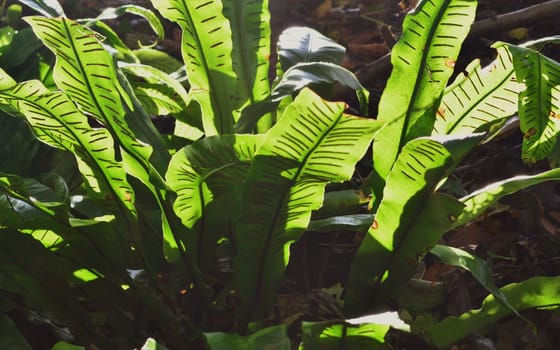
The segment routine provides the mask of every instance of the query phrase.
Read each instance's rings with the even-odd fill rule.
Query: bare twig
[[[560,0],[553,0],[530,6],[519,10],[496,16],[497,17],[483,19],[474,23],[469,36],[474,37],[478,37],[487,33],[506,30],[521,26],[527,24],[534,23],[539,20],[548,17],[556,16],[560,15]]]

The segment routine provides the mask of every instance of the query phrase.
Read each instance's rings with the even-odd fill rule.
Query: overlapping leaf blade
[[[207,136],[232,133],[234,120],[233,112],[241,106],[244,102],[243,98],[239,98],[239,90],[237,86],[237,78],[234,72],[232,62],[232,34],[229,22],[223,14],[222,2],[217,0],[152,0],[154,7],[158,9],[164,17],[179,24],[182,30],[182,53],[186,66],[190,84],[192,96],[199,102],[202,110],[204,130]]]
[[[521,130],[524,134],[522,149],[522,158],[529,163],[533,163],[546,157],[553,149],[560,131],[559,119],[560,109],[560,67],[559,63],[529,48],[511,45],[506,45],[514,56],[515,69],[518,80],[526,83],[526,88],[519,96],[519,113]]]
[[[400,289],[413,275],[417,256],[427,251],[451,225],[454,218],[458,217],[463,205],[453,198],[433,192],[437,184],[453,162],[451,155],[442,144],[427,138],[419,138],[408,143],[404,148],[388,177],[382,200],[374,220],[355,257],[350,271],[344,308],[351,314],[363,312],[372,307],[382,305],[386,298],[394,298]]]
[[[31,126],[35,135],[42,141],[56,148],[67,150],[75,154],[81,174],[93,198],[113,198],[131,213],[135,215],[134,192],[126,178],[126,172],[121,162],[115,161],[114,144],[110,134],[106,129],[92,129],[88,124],[87,119],[68,98],[65,94],[58,92],[49,92],[36,80],[20,84],[9,90],[0,91],[0,97],[10,102],[14,108],[20,112]]]
[[[53,229],[58,227],[54,221],[57,219],[64,221],[68,220],[69,202],[53,189],[41,183],[34,179],[23,179],[16,175],[0,173],[0,189],[3,193],[0,197],[0,206],[2,213],[0,221],[0,226],[18,229],[34,229],[38,228],[45,229],[49,228]]]
[[[277,325],[260,330],[249,336],[243,336],[233,333],[219,333],[217,332],[205,333],[206,339],[210,350],[259,350],[264,349],[287,350],[291,349],[290,339],[287,334],[287,330],[285,325]]]
[[[518,99],[518,94],[524,89],[524,85],[516,80],[512,55],[504,46],[496,45],[498,56],[492,63],[482,69],[479,60],[473,61],[456,79],[453,84],[447,88],[437,111],[437,117],[434,127],[434,134],[448,134],[471,133],[484,126],[500,119],[511,116],[517,111]]]
[[[513,177],[497,182],[491,184],[471,193],[460,200],[466,205],[461,214],[454,223],[453,227],[459,227],[473,220],[477,217],[481,215],[489,208],[500,199],[505,196],[516,192],[522,189],[547,181],[556,181],[560,180],[560,169],[556,168],[548,171],[532,175],[521,175]]]
[[[146,64],[130,63],[119,62],[119,67],[123,72],[130,74],[147,81],[149,83],[162,85],[173,89],[174,91],[184,104],[187,105],[190,103],[190,98],[185,88],[176,80],[168,74],[157,68]]]
[[[4,288],[9,276],[13,286],[17,288],[16,292],[24,298],[27,303],[39,308],[43,311],[49,312],[52,319],[70,327],[77,336],[90,343],[107,344],[106,339],[102,338],[88,313],[77,300],[75,295],[66,280],[70,267],[68,263],[43,247],[32,238],[13,230],[0,229],[0,242],[2,246],[12,248],[0,250],[0,287]]]
[[[144,18],[149,24],[159,40],[164,39],[165,32],[162,24],[160,20],[155,13],[150,10],[138,5],[130,4],[122,5],[116,8],[111,7],[107,8],[100,14],[94,20],[102,20],[115,19],[127,13],[137,15]]]
[[[397,312],[383,312],[383,313],[367,315],[356,318],[336,321],[314,322],[302,322],[302,343],[299,349],[306,350],[320,350],[318,349],[332,350],[336,349],[341,350],[345,349],[349,350],[362,349],[386,349],[385,337],[391,328],[398,329],[406,332],[410,332],[410,326],[403,322],[400,318]]]
[[[288,28],[281,33],[278,43],[278,52],[281,68],[285,71],[296,64],[310,62],[327,62],[335,64],[339,64],[344,56],[345,48],[330,38],[325,36],[312,28],[295,26]]]
[[[145,137],[151,141],[161,139],[146,115],[140,113],[136,116],[139,121],[126,115],[119,92],[123,90],[111,56],[103,47],[93,32],[73,21],[64,18],[48,19],[40,17],[26,17],[28,21],[37,35],[49,49],[53,51],[57,58],[53,75],[56,83],[79,107],[84,113],[95,118],[105,125],[124,152],[119,152],[128,173],[141,181],[153,195],[162,209],[164,237],[171,247],[171,251],[176,251],[179,245],[178,241],[179,229],[174,234],[169,227],[177,221],[171,210],[165,210],[166,206],[170,206],[163,190],[165,186],[163,179],[169,155],[162,145],[158,145],[158,152],[152,156],[153,147],[137,139],[130,125],[136,125],[139,132],[152,134]],[[129,229],[134,237],[141,234],[137,227],[131,226]],[[150,249],[140,247],[141,255]],[[148,241],[136,238],[137,243]],[[146,261],[151,260],[145,256]]]
[[[129,172],[142,180],[148,174],[164,174],[164,163],[154,163],[159,165],[157,169],[152,170],[153,165],[148,162],[152,154],[152,147],[138,140],[125,119],[125,113],[119,93],[120,89],[116,72],[111,55],[105,50],[93,32],[73,21],[64,18],[48,19],[40,17],[26,17],[36,34],[50,50],[54,52],[57,58],[54,69],[53,77],[56,83],[80,108],[84,113],[97,119],[109,129],[124,150],[125,163]]]
[[[58,0],[20,0],[20,2],[39,12],[43,15],[47,17],[52,17],[65,16],[63,9]]]
[[[367,114],[369,99],[369,92],[361,84],[352,72],[339,65],[327,62],[306,62],[302,63],[298,63],[288,69],[266,99],[247,107],[243,112],[235,128],[242,132],[249,132],[253,129],[258,119],[266,112],[271,112],[275,110],[280,102],[285,98],[298,92],[305,87],[315,84],[327,83],[330,84],[337,83],[351,88],[355,90],[363,115]]]
[[[233,46],[232,57],[232,64],[238,78],[240,91],[238,97],[242,99],[243,105],[252,104],[265,98],[270,91],[269,78],[270,34],[270,14],[268,10],[268,0],[247,1],[243,0],[224,0],[223,3],[225,15],[229,20],[231,26]],[[271,127],[270,119],[261,124],[264,132]]]
[[[380,123],[374,120],[352,117],[343,113],[344,107],[343,103],[327,103],[308,89],[302,91],[293,104],[288,107],[280,121],[268,133],[265,142],[258,150],[243,190],[242,203],[250,203],[241,208],[236,233],[238,252],[235,263],[237,275],[236,280],[243,302],[239,315],[240,324],[242,328],[248,321],[261,319],[272,304],[273,294],[282,276],[289,257],[289,247],[308,226],[312,210],[319,208],[322,204],[325,185],[329,182],[339,182],[351,178],[355,164],[363,155]]]
[[[446,264],[460,267],[468,271],[481,285],[514,314],[528,322],[530,322],[519,314],[517,310],[511,305],[507,299],[494,283],[490,269],[486,263],[486,261],[461,249],[444,245],[435,245],[430,251],[430,253],[436,255],[442,262]]]
[[[473,0],[426,0],[419,2],[415,10],[407,15],[403,24],[403,34],[392,50],[391,60],[393,65],[393,70],[379,104],[379,120],[388,122],[383,131],[379,133],[374,146],[383,152],[373,152],[374,164],[374,173],[369,182],[376,191],[375,196],[380,197],[384,182],[400,151],[407,142],[417,137],[431,135],[439,100],[452,73],[462,42],[466,36],[474,17],[477,2]]]
[[[498,299],[491,295],[484,300],[480,309],[470,310],[456,317],[451,316],[436,324],[428,328],[425,334],[428,341],[433,345],[440,349],[446,349],[454,343],[467,336],[487,328],[494,323],[511,314],[511,310],[503,305]],[[507,299],[516,311],[523,311],[532,308],[538,308],[540,307],[557,309],[560,304],[560,277],[534,277],[522,282],[509,284],[499,290]]]
[[[173,99],[174,91],[170,88],[163,85],[144,83],[134,83],[134,91],[136,96],[148,114],[155,116],[165,116],[171,114],[182,112],[182,106]]]
[[[213,211],[213,215],[222,215],[220,219],[209,214],[208,209],[209,204],[221,196],[231,194],[235,187],[245,181],[252,160],[256,151],[265,139],[263,135],[221,135],[203,139],[185,147],[174,155],[170,163],[169,169],[166,177],[170,188],[178,194],[174,204],[175,211],[185,226],[192,230],[189,234],[188,241],[191,246],[191,250],[199,264],[204,263],[204,259],[199,258],[204,255],[203,248],[208,245],[203,241],[213,239],[205,233],[205,228],[213,223],[222,221],[225,209],[219,214]],[[227,201],[231,203],[231,197]],[[226,217],[224,221],[229,222]]]

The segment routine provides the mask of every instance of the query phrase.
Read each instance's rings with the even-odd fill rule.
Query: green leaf
[[[177,71],[183,67],[183,64],[175,58],[169,54],[163,51],[151,48],[141,48],[132,52],[137,58],[141,64],[158,69],[168,74],[170,74]]]
[[[0,179],[0,189],[2,193],[0,197],[0,226],[19,230],[24,233],[32,236],[47,248],[60,253],[60,249],[73,246],[69,253],[73,261],[85,261],[88,266],[93,266],[107,276],[118,275],[119,271],[115,270],[115,266],[128,266],[123,262],[130,258],[130,243],[125,240],[120,240],[116,237],[110,225],[104,223],[110,216],[83,219],[69,218],[69,208],[57,187],[50,184],[50,188],[32,179],[23,179],[13,175],[2,175]],[[80,212],[80,205],[73,200],[72,205],[73,210]],[[91,211],[84,214],[91,215]]]
[[[0,67],[0,91],[3,90],[7,90],[17,85],[17,82],[9,75],[2,69]]]
[[[385,343],[384,339],[390,328],[388,325],[374,324],[369,323],[358,325],[353,325],[340,321],[336,322],[330,321],[314,323],[304,321],[302,324],[302,344],[299,349],[306,350],[349,350],[362,349],[381,350],[386,348],[382,345]]]
[[[54,322],[68,326],[75,335],[85,342],[104,346],[106,340],[101,337],[94,326],[87,311],[78,303],[77,297],[70,287],[66,279],[71,272],[69,261],[60,259],[54,254],[46,249],[29,236],[12,230],[0,229],[0,246],[11,248],[0,250],[0,275],[9,276],[17,287],[17,293],[22,296],[27,304],[50,313],[50,319]],[[0,278],[0,283],[4,284],[6,278]]]
[[[24,337],[19,331],[17,327],[6,313],[0,311],[0,348],[5,349],[30,350],[33,350],[27,341],[26,341]]]
[[[440,98],[451,75],[462,43],[468,32],[474,18],[477,0],[446,0],[435,2],[431,0],[422,0],[406,17],[403,24],[403,35],[392,49],[391,60],[393,69],[380,101],[378,119],[387,123],[376,139],[373,147],[381,152],[373,151],[374,172],[370,178],[368,186],[373,188],[376,201],[380,199],[385,181],[401,150],[407,142],[417,137],[431,135]]]
[[[135,203],[135,192],[128,182],[126,169],[121,162],[115,160],[114,143],[108,131],[104,128],[96,129],[90,128],[86,117],[80,113],[66,95],[60,92],[49,92],[37,81],[31,81],[17,85],[11,89],[0,92],[0,99],[6,99],[27,120],[37,138],[54,147],[72,152],[75,157],[88,194],[92,198],[101,202],[111,214],[116,215],[120,227],[116,230],[116,234],[104,235],[105,239],[112,242],[116,247],[122,247],[126,239],[140,245],[141,241],[138,236],[137,215]],[[53,229],[58,232],[56,227],[48,226],[39,228]],[[127,251],[126,257],[132,253]]]
[[[355,117],[344,114],[344,104],[326,102],[306,88],[286,110],[282,118],[267,134],[265,142],[257,152],[244,187],[241,203],[251,203],[241,206],[236,233],[238,252],[235,262],[237,284],[243,303],[239,312],[241,329],[248,322],[262,318],[272,305],[274,292],[282,276],[289,257],[289,247],[307,227],[312,211],[322,206],[324,190],[327,183],[347,180],[352,176],[356,162],[363,156],[380,124],[374,120]]]
[[[519,94],[519,111],[520,127],[524,135],[522,147],[522,157],[525,162],[533,163],[547,157],[553,149],[560,131],[559,123],[560,113],[560,87],[560,63],[553,60],[532,49],[511,45],[507,46],[514,58],[515,72],[518,80],[526,83],[526,89]]]
[[[23,4],[42,14],[43,16],[48,17],[65,17],[65,14],[61,5],[57,0],[18,0]]]
[[[2,54],[0,57],[0,65],[3,69],[12,70],[20,65],[24,64],[30,57],[34,53],[42,46],[41,42],[39,41],[30,28],[24,28],[15,32],[11,44],[5,50],[2,50]]]
[[[144,83],[134,83],[134,90],[136,96],[142,104],[147,113],[154,116],[165,116],[171,114],[182,112],[183,107],[173,99],[175,92],[173,89],[163,85]]]
[[[111,55],[105,50],[93,32],[73,21],[64,18],[50,19],[39,17],[26,17],[26,21],[31,25],[35,33],[49,49],[53,51],[57,57],[53,75],[56,83],[75,102],[84,113],[97,119],[109,129],[125,151],[123,157],[128,170],[130,174],[142,180],[149,174],[155,175],[164,174],[166,165],[165,158],[169,155],[157,153],[152,165],[149,161],[152,154],[152,147],[136,138],[134,131],[130,128],[128,120],[134,122],[134,118],[126,119],[119,92],[121,89]],[[156,135],[149,140],[157,139]]]
[[[4,54],[4,52],[11,46],[16,31],[12,27],[8,26],[3,26],[5,27],[0,28],[0,56]]]
[[[334,349],[332,350],[345,349],[351,350],[358,349],[387,349],[383,345],[385,342],[385,338],[390,328],[398,329],[406,332],[410,332],[410,327],[401,320],[397,312],[385,312],[342,321],[310,322],[302,321],[302,344],[299,349],[305,350]]]
[[[124,152],[120,151],[127,173],[139,179],[153,195],[161,209],[164,216],[164,226],[176,222],[169,205],[168,200],[160,190],[165,189],[163,177],[168,164],[169,154],[162,144],[157,143],[161,138],[151,123],[148,116],[142,113],[127,116],[121,102],[120,91],[124,89],[119,82],[119,75],[114,66],[111,55],[105,50],[93,32],[75,22],[64,18],[50,19],[39,17],[29,17],[25,19],[31,24],[34,31],[49,49],[55,53],[57,59],[54,69],[54,78],[58,86],[73,99],[84,113],[97,119],[109,130]],[[139,236],[144,232],[138,229],[137,223],[128,220],[125,228],[132,237],[147,264],[153,263],[152,258],[146,256],[147,252],[156,252],[150,246],[148,238]],[[157,148],[153,148],[148,144],[136,138],[135,130],[146,139],[157,144]],[[164,235],[171,236],[170,229],[164,229]],[[127,194],[124,199],[133,203],[133,199]],[[159,150],[152,157],[153,149]],[[133,131],[129,125],[136,126]],[[179,234],[178,228],[174,231]]]
[[[485,330],[491,325],[496,322],[511,314],[511,310],[503,305],[503,303],[491,295],[484,300],[480,309],[472,310],[465,313],[457,317],[449,317],[427,329],[424,335],[431,344],[441,349],[446,349],[454,343],[469,335]],[[557,309],[560,304],[560,277],[534,277],[525,281],[508,285],[500,289],[501,293],[505,296],[516,311],[520,312],[532,308],[544,307]]]
[[[210,350],[259,350],[263,349],[286,350],[291,350],[290,340],[286,333],[286,325],[279,325],[277,326],[269,327],[261,330],[247,337],[232,333],[205,333],[206,339]]]
[[[343,58],[346,51],[344,47],[315,30],[308,27],[293,26],[284,30],[279,37],[278,44],[278,54],[280,63],[283,71],[286,71],[293,66],[299,63],[316,62],[323,62],[339,64]]]
[[[244,181],[257,148],[261,145],[264,140],[263,136],[243,135],[224,135],[222,136],[210,137],[193,143],[175,154],[172,158],[166,178],[171,189],[177,193],[177,198],[174,205],[175,210],[182,219],[183,224],[189,228],[193,228],[195,223],[203,216],[204,208],[214,197],[230,190],[232,186]]]
[[[118,61],[122,61],[134,63],[138,63],[138,58],[134,54],[133,50],[128,47],[119,36],[117,32],[111,27],[105,23],[100,21],[96,21],[92,22],[87,22],[86,25],[88,25],[97,33],[102,36],[104,40],[103,40],[102,44]]]
[[[362,110],[362,114],[366,115],[369,101],[369,92],[360,83],[352,72],[336,64],[325,62],[308,62],[304,63],[299,63],[291,67],[282,77],[280,81],[275,87],[268,98],[245,109],[235,128],[241,131],[247,132],[253,129],[258,119],[263,113],[273,111],[283,98],[291,95],[312,84],[329,83],[329,84],[338,83],[342,85],[347,86],[355,90]]]
[[[442,194],[433,192],[453,161],[451,155],[442,144],[427,138],[418,138],[408,143],[403,149],[393,169],[389,174],[382,201],[377,211],[374,221],[360,246],[352,264],[347,285],[347,292],[345,300],[345,310],[351,315],[366,311],[374,306],[378,307],[383,304],[386,298],[396,298],[399,290],[414,275],[417,256],[429,250],[450,226],[462,209],[462,204],[452,198]]]
[[[162,136],[152,123],[151,118],[145,110],[135,94],[132,85],[123,72],[126,68],[122,70],[118,69],[117,74],[122,89],[120,94],[128,99],[130,103],[128,103],[130,110],[127,114],[127,121],[135,126],[135,130],[146,139],[148,144],[152,146],[154,150],[154,155],[150,160],[152,164],[145,162],[141,165],[150,173],[153,164],[157,169],[166,169],[170,158],[169,152]],[[153,72],[162,73],[162,76],[153,77],[147,73],[142,77],[151,84],[161,85],[161,89],[167,89],[171,88],[173,91],[172,97],[181,107],[181,113],[189,108],[183,106],[181,99],[184,96],[180,96],[182,87],[179,83],[169,76],[154,68]],[[163,188],[164,187],[159,176],[154,179]],[[176,89],[177,85],[179,86],[179,90]]]
[[[326,218],[338,215],[350,214],[359,212],[369,201],[369,196],[366,196],[361,190],[349,189],[343,190],[332,190],[325,193],[323,204],[320,209],[313,213],[312,219]]]
[[[63,341],[60,341],[56,343],[50,350],[86,350],[86,348],[81,346],[74,345]]]
[[[36,173],[35,168],[39,156],[44,162],[45,159],[41,152],[47,147],[42,147],[41,143],[33,137],[29,128],[23,120],[3,115],[0,118],[0,139],[5,140],[0,147],[0,169],[5,172],[12,173],[28,177],[32,174]]]
[[[355,215],[335,216],[323,219],[311,220],[307,230],[309,231],[328,232],[344,230],[359,231],[365,231],[370,226],[374,219],[374,215],[370,214],[353,214]]]
[[[465,206],[461,214],[453,224],[453,228],[461,226],[471,221],[484,212],[501,198],[505,196],[516,192],[521,189],[547,181],[556,180],[560,180],[560,169],[556,168],[548,171],[533,175],[523,175],[517,176],[501,181],[493,183],[466,196],[461,199]]]
[[[116,8],[111,7],[107,8],[100,14],[94,20],[102,20],[115,19],[120,17],[125,14],[132,14],[137,15],[145,19],[149,24],[159,40],[164,39],[165,32],[162,24],[158,17],[152,11],[141,6],[130,4],[126,4],[128,5],[123,5]]]
[[[492,278],[491,272],[485,261],[461,249],[443,245],[436,245],[429,251],[438,257],[442,262],[446,264],[460,267],[466,270],[489,292],[507,308],[513,313],[530,324],[530,322],[519,314],[517,310],[511,305],[503,293],[495,284]]]
[[[453,83],[446,89],[437,112],[437,118],[434,127],[434,134],[454,134],[471,133],[489,124],[512,115],[517,112],[518,98],[519,93],[524,89],[524,84],[518,82],[515,76],[512,56],[506,47],[499,45],[494,45],[498,54],[497,58],[486,67],[481,68],[479,59],[468,65],[464,73],[459,74]]]
[[[264,141],[264,136],[248,135],[222,135],[203,139],[183,148],[174,155],[170,163],[168,172],[166,177],[168,186],[178,194],[174,204],[175,212],[185,226],[193,231],[189,233],[188,241],[192,253],[199,265],[208,264],[205,258],[209,254],[204,252],[204,247],[213,246],[215,250],[216,232],[212,236],[204,230],[215,221],[221,221],[224,216],[224,209],[217,209],[222,212],[211,215],[207,212],[207,207],[215,200],[232,192],[238,184],[244,182],[256,151]],[[222,219],[217,219],[215,215],[219,215]]]
[[[145,343],[142,347],[141,350],[167,350],[167,348],[162,345],[157,343],[157,341],[152,338],[148,338]]]
[[[23,179],[17,176],[0,173],[0,187],[6,196],[10,196],[10,206],[14,212],[17,212],[21,219],[29,218],[30,219],[37,218],[40,213],[50,216],[56,217],[62,220],[68,220],[69,201],[66,184],[61,178],[54,179],[55,174],[50,174],[52,178],[56,183],[51,183],[52,188],[34,179]],[[26,213],[26,208],[31,211]]]
[[[268,10],[269,0],[246,1],[242,0],[223,0],[224,13],[231,25],[233,49],[232,54],[232,64],[239,81],[239,89],[238,98],[242,98],[243,106],[251,105],[267,97],[270,91],[269,78],[269,57],[271,53],[270,32],[270,14]],[[266,120],[261,120],[259,132],[265,132],[272,126],[269,116]]]
[[[232,133],[234,120],[238,118],[232,113],[245,103],[244,98],[238,98],[239,92],[236,75],[233,69],[232,60],[232,34],[229,22],[222,12],[222,2],[218,1],[196,0],[192,1],[176,0],[152,0],[154,7],[158,9],[164,17],[179,24],[182,30],[182,53],[187,69],[192,95],[200,104],[202,110],[204,130],[207,136]]]
[[[185,105],[189,104],[191,100],[184,86],[180,84],[177,80],[173,78],[168,74],[158,68],[143,64],[135,64],[119,62],[119,67],[124,73],[129,74],[142,79],[151,84],[159,84],[171,88],[178,96]]]
[[[36,137],[51,146],[72,152],[76,157],[80,171],[90,194],[93,198],[104,199],[108,197],[115,199],[133,215],[137,212],[134,205],[134,191],[128,183],[123,165],[115,160],[113,141],[107,129],[91,129],[88,124],[87,118],[77,110],[75,105],[68,99],[66,95],[59,92],[49,92],[39,81],[31,81],[19,84],[14,88],[0,92],[0,97],[11,102],[14,108],[22,114],[30,125]]]
[[[327,62],[307,62],[303,63],[299,63],[293,66],[283,75],[281,80],[274,89],[271,94],[270,100],[273,102],[278,102],[285,97],[294,93],[311,84],[326,83],[338,83],[356,90],[357,96],[361,106],[367,111],[368,98],[369,94],[367,90],[361,85],[354,74],[341,66]]]

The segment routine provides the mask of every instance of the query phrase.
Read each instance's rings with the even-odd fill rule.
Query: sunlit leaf
[[[429,251],[438,257],[442,262],[446,264],[460,267],[466,270],[489,292],[507,308],[513,313],[524,319],[510,303],[502,292],[494,283],[491,272],[485,261],[461,249],[443,245],[436,245]]]
[[[451,225],[462,209],[462,204],[453,198],[442,194],[433,192],[439,182],[453,162],[451,155],[442,144],[427,138],[419,138],[408,143],[403,149],[395,165],[387,178],[383,199],[368,232],[356,253],[349,275],[345,300],[345,310],[351,315],[362,313],[375,306],[379,307],[388,299],[397,298],[399,290],[414,275],[417,256],[426,252]]]
[[[137,98],[139,99],[147,113],[154,116],[165,116],[171,114],[182,112],[182,106],[177,102],[173,98],[175,94],[174,90],[168,87],[159,84],[139,83],[134,83],[134,90]]]
[[[417,137],[431,135],[440,98],[453,71],[463,41],[468,33],[475,14],[477,0],[446,0],[440,1],[422,0],[406,17],[403,24],[403,35],[392,49],[391,58],[393,69],[379,104],[379,120],[386,122],[385,129],[376,136],[373,153],[374,171],[367,184],[374,190],[375,206],[380,202],[385,181],[401,150],[407,142]]]
[[[232,54],[232,64],[239,81],[238,96],[243,102],[242,108],[262,100],[268,96],[270,90],[269,79],[269,64],[271,51],[270,26],[269,0],[256,0],[252,1],[238,0],[223,0],[224,14],[228,19],[231,27],[233,47]],[[272,125],[269,115],[259,123],[259,132],[266,132]]]
[[[332,39],[325,36],[312,28],[306,27],[294,26],[284,30],[279,37],[278,42],[278,54],[282,70],[286,71],[293,66],[299,63],[314,62],[326,62],[336,64],[340,63],[346,50],[343,46],[337,43]]]
[[[287,108],[282,118],[267,134],[265,142],[257,151],[243,190],[242,203],[251,203],[241,207],[236,233],[238,252],[235,263],[237,285],[243,301],[239,314],[242,325],[251,320],[260,320],[272,305],[273,294],[282,276],[289,257],[289,247],[306,229],[313,211],[322,205],[324,189],[328,182],[339,182],[349,179],[352,175],[355,163],[362,157],[380,124],[374,120],[344,115],[344,104],[326,102],[309,90],[303,90],[293,103]]]
[[[160,344],[155,340],[152,338],[148,338],[143,346],[142,346],[141,350],[167,350],[167,348]]]
[[[265,113],[275,110],[281,100],[298,92],[302,89],[311,85],[325,83],[331,84],[336,83],[349,87],[356,91],[361,110],[363,115],[367,115],[369,99],[369,93],[361,84],[353,73],[346,69],[336,64],[325,62],[306,62],[297,64],[288,69],[266,99],[250,106],[243,111],[241,118],[236,126],[237,129],[243,132],[247,132],[253,129],[258,119]]]
[[[484,300],[480,309],[472,310],[466,312],[456,317],[449,317],[427,329],[424,335],[431,344],[441,349],[446,349],[454,343],[469,335],[473,334],[486,329],[496,322],[511,314],[511,310],[503,305],[498,299],[491,295]],[[525,281],[508,285],[500,289],[500,290],[510,303],[514,309],[520,312],[532,308],[544,307],[557,309],[560,305],[560,277],[534,277]]]
[[[115,19],[120,17],[125,14],[132,14],[137,15],[145,19],[151,27],[159,40],[163,39],[165,34],[163,26],[161,22],[157,16],[150,10],[138,5],[130,4],[126,4],[128,5],[123,5],[116,8],[109,7],[102,11],[94,20],[100,20]]]
[[[115,159],[113,140],[106,129],[90,129],[87,119],[65,95],[59,92],[49,92],[37,80],[20,84],[9,90],[5,90],[0,93],[0,97],[12,103],[13,107],[19,111],[31,126],[36,137],[51,146],[72,152],[76,157],[80,171],[91,195],[95,198],[105,199],[105,197],[113,198],[127,208],[130,213],[135,214],[134,197],[134,191],[128,183],[123,165]]]
[[[290,340],[286,333],[286,325],[280,325],[276,326],[270,327],[261,330],[251,335],[246,337],[233,333],[204,333],[210,350],[259,350],[263,349],[286,350],[290,350],[291,348]]]
[[[54,17],[65,16],[63,9],[58,0],[20,0],[18,1],[40,13],[46,17]]]
[[[450,86],[446,89],[437,112],[436,122],[434,126],[434,134],[448,134],[471,133],[484,126],[512,115],[518,110],[518,94],[524,89],[524,85],[516,80],[512,57],[508,49],[500,45],[495,45],[498,55],[496,59],[486,67],[481,68],[479,60],[475,60],[465,68],[465,72],[460,74]]]
[[[186,66],[192,95],[200,104],[202,110],[204,130],[207,136],[232,133],[235,117],[233,112],[245,103],[244,99],[239,97],[238,81],[232,65],[232,34],[229,22],[223,13],[222,1],[196,0],[192,1],[174,0],[153,0],[152,4],[164,17],[179,24],[182,30],[182,53]]]
[[[522,147],[522,158],[529,163],[533,163],[544,158],[550,154],[560,133],[560,76],[560,63],[553,60],[532,49],[513,45],[506,45],[514,57],[515,72],[518,80],[526,83],[526,89],[519,94],[519,111],[520,127],[524,135]]]
[[[460,199],[466,205],[461,214],[453,224],[453,227],[458,227],[471,221],[483,213],[501,198],[524,188],[538,184],[547,181],[556,180],[560,180],[560,169],[556,168],[548,171],[533,175],[521,175],[512,177],[505,180],[493,183],[478,190]]]
[[[208,255],[207,250],[216,246],[216,233],[211,234],[205,231],[207,227],[223,219],[227,210],[218,208],[219,212],[208,213],[208,205],[220,197],[231,193],[236,186],[244,182],[257,149],[265,139],[263,135],[223,135],[206,138],[185,147],[177,152],[172,158],[166,178],[170,188],[178,194],[174,204],[174,209],[178,216],[186,227],[192,230],[188,235],[188,240],[191,252],[199,264],[209,265],[207,260],[200,258]],[[231,197],[226,204],[231,205]],[[220,215],[220,220],[213,216]]]

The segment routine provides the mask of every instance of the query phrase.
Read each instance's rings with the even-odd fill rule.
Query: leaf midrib
[[[217,107],[219,113],[218,117],[214,116],[213,120],[215,127],[217,122],[219,126],[218,134],[225,134],[230,133],[232,128],[226,128],[225,123],[225,119],[229,112],[224,110],[224,106],[220,103],[217,95],[216,97],[215,87],[216,85],[206,58],[206,54],[201,41],[198,28],[195,24],[188,6],[186,0],[180,0],[184,10],[183,12],[186,14],[193,33],[193,36],[196,41],[198,49],[196,52],[201,59],[201,62],[206,72],[206,77],[209,85],[207,91],[210,97],[211,107]]]
[[[459,127],[460,123],[464,121],[467,116],[484,101],[495,92],[506,84],[510,79],[513,75],[514,71],[512,67],[511,70],[504,79],[503,79],[497,84],[495,88],[488,91],[484,95],[478,95],[483,97],[473,104],[463,112],[461,117],[457,118],[455,122],[451,124],[451,126],[448,130],[447,134],[451,134],[454,132],[455,128]]]
[[[93,163],[101,174],[103,174],[104,182],[107,184],[113,198],[119,198],[119,210],[121,211],[124,210],[120,207],[125,203],[122,203],[122,199],[118,193],[113,187],[112,183],[113,181],[111,176],[105,172],[103,167],[99,163],[97,159],[89,148],[85,146],[86,144],[82,139],[79,134],[76,134],[64,121],[64,120],[53,115],[50,111],[35,103],[26,100],[25,103],[29,103],[41,110],[46,114],[51,116],[51,118],[59,122],[64,128],[67,132],[71,134],[74,140],[78,141],[78,145],[84,150],[85,150],[87,155],[93,160],[92,164]],[[127,217],[132,214],[127,208],[123,214]],[[74,112],[82,114],[77,111]]]
[[[431,44],[433,41],[438,25],[446,11],[449,3],[454,0],[447,0],[441,5],[440,9],[436,15],[429,32],[426,41],[426,45],[430,45],[428,50],[422,50],[422,56],[415,82],[413,92],[409,103],[408,104],[403,123],[399,140],[398,153],[403,148],[405,143],[411,115],[414,113],[416,100],[421,90],[424,75],[424,71],[427,65],[428,55],[431,50]]]
[[[239,79],[242,81],[243,87],[247,93],[250,100],[250,104],[252,104],[256,101],[253,89],[250,83],[252,79],[248,68],[250,61],[250,53],[249,49],[246,44],[246,40],[243,40],[244,35],[247,31],[243,19],[243,9],[240,9],[239,6],[244,7],[244,0],[234,0],[234,4],[232,7],[236,21],[239,24],[236,26],[232,26],[232,30],[235,30],[236,34],[231,37],[236,37],[240,39],[237,43],[241,52],[242,59],[243,61],[238,68],[242,71],[243,79]]]
[[[200,222],[197,232],[199,236],[198,241],[196,256],[195,258],[198,266],[201,266],[202,260],[202,255],[201,255],[203,244],[203,235],[205,231],[206,223],[206,216],[204,213],[207,205],[206,200],[204,196],[203,185],[209,177],[216,173],[220,174],[224,170],[231,167],[244,163],[243,161],[235,161],[223,165],[217,168],[214,168],[207,172],[203,175],[199,177],[198,183],[196,187],[198,192],[200,196],[199,204],[201,209],[201,213],[200,218],[196,221]]]
[[[401,239],[397,241],[394,249],[390,253],[379,275],[381,277],[385,272],[390,270],[395,263],[395,258],[399,255],[401,246],[409,239],[411,230],[415,223],[424,211],[424,206],[422,206],[413,214],[411,219],[402,226],[399,226],[394,234],[399,231],[407,233]],[[431,196],[436,196],[440,194],[432,191],[438,181],[434,181],[433,185],[426,183],[421,190],[419,195],[415,198],[418,198],[418,202],[424,205],[429,200]],[[449,156],[446,156],[447,160],[436,169],[439,171],[438,179],[440,179],[442,174],[444,173],[447,167],[446,166],[449,162]],[[372,289],[375,289],[383,283],[379,277]],[[425,169],[422,174],[422,175],[426,174]],[[428,170],[436,170],[432,168]],[[430,185],[429,189],[426,185]]]
[[[301,165],[290,182],[285,185],[289,186],[280,197],[278,203],[280,203],[276,208],[269,227],[266,232],[267,232],[264,248],[259,258],[257,280],[257,284],[255,294],[255,298],[249,310],[249,320],[253,319],[253,315],[262,297],[261,292],[264,287],[263,277],[265,270],[265,263],[269,254],[270,247],[273,237],[275,229],[274,229],[277,225],[290,190],[296,183],[304,169],[308,159],[321,144],[325,138],[337,125],[344,115],[340,113],[327,129],[309,150],[302,159]]]

